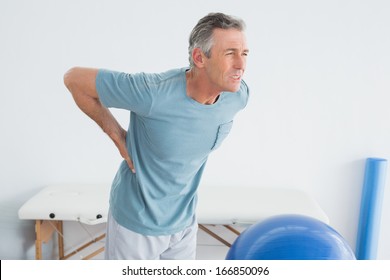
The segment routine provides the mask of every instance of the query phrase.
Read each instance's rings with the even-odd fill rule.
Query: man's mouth
[[[237,80],[241,80],[241,75],[236,74],[238,75],[233,75],[231,76],[233,79],[239,81]]]

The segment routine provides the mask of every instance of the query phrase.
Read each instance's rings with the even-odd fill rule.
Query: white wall
[[[242,17],[247,22],[250,53],[246,79],[251,88],[251,99],[247,109],[238,115],[231,134],[222,147],[211,156],[202,186],[220,185],[293,188],[305,190],[315,197],[328,215],[332,226],[344,236],[354,249],[355,245],[365,158],[374,156],[390,159],[390,51],[390,2],[384,0],[338,1],[281,0],[273,1],[215,1],[145,0],[141,1],[119,0],[96,1],[2,0],[0,4],[0,92],[1,96],[0,125],[1,136],[0,153],[0,259],[33,259],[33,222],[18,220],[17,211],[23,202],[46,184],[82,182],[80,183],[110,182],[120,161],[120,157],[111,143],[95,124],[88,119],[77,109],[62,82],[63,73],[73,65],[101,67],[132,72],[144,71],[153,72],[187,65],[187,41],[189,33],[199,18],[212,11],[220,11]],[[390,190],[387,182],[383,204],[379,259],[390,259]],[[126,112],[114,111],[124,126],[128,121]]]

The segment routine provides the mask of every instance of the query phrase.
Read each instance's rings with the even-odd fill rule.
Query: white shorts
[[[194,260],[196,256],[197,231],[198,227],[195,217],[192,224],[182,231],[171,235],[153,236],[148,236],[142,235],[127,229],[118,224],[109,212],[107,224],[107,231],[105,249],[105,259],[110,260]]]

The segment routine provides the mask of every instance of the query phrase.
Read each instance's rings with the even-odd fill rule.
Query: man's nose
[[[236,69],[245,69],[246,63],[246,57],[242,55],[237,55],[235,60],[234,67]]]

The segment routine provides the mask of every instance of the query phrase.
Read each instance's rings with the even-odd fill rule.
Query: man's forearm
[[[104,132],[110,136],[115,131],[119,129],[120,125],[109,110],[103,106],[99,100],[85,95],[74,93],[72,92],[73,97],[77,105],[80,109],[100,126]]]
[[[96,88],[96,78],[98,71],[97,69],[76,67],[69,70],[64,77],[64,82],[66,86],[71,93],[78,107],[101,127],[104,132],[109,136],[116,146],[122,156],[126,161],[130,169],[135,172],[134,166],[131,158],[128,152],[126,142],[126,131],[121,126],[109,110],[101,104]]]
[[[103,130],[103,131],[109,135],[114,131],[118,130],[119,124],[109,110],[102,105],[99,99],[95,84],[98,69],[76,67],[69,70],[64,77],[64,82],[66,86],[71,93],[75,102],[81,110],[99,125]]]

